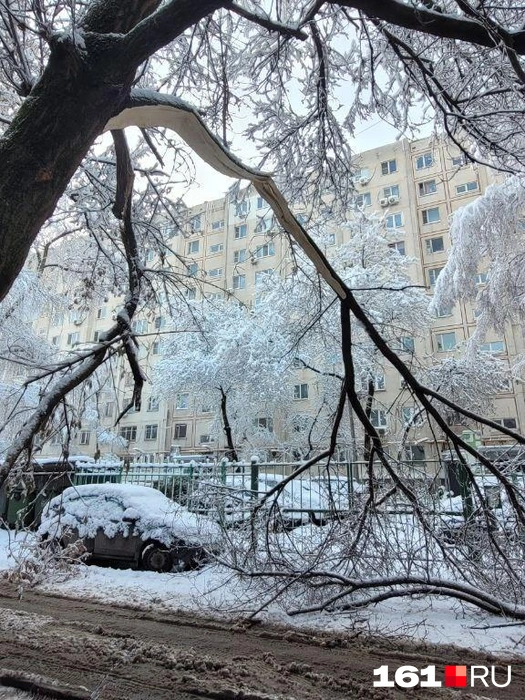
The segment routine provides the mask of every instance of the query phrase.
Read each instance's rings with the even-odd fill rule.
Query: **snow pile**
[[[220,537],[220,529],[217,524],[206,518],[191,513],[183,506],[172,501],[155,489],[143,486],[116,484],[94,484],[67,488],[62,495],[53,498],[45,508],[38,532],[41,536],[46,535],[59,538],[66,529],[75,529],[80,537],[93,538],[101,528],[107,537],[112,538],[118,534],[139,536],[143,540],[157,540],[167,546],[171,546],[179,540],[184,540],[187,544],[214,545]]]

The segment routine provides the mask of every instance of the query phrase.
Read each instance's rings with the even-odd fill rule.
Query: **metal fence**
[[[239,522],[249,517],[255,506],[262,505],[290,523],[297,524],[309,521],[320,523],[332,517],[343,517],[363,504],[370,494],[370,483],[374,489],[374,499],[384,513],[413,514],[413,504],[400,488],[393,490],[394,481],[381,464],[338,462],[320,462],[288,480],[291,475],[302,467],[301,463],[292,462],[282,463],[229,463],[224,460],[220,462],[146,462],[102,464],[90,463],[78,464],[75,470],[55,474],[42,472],[33,493],[21,496],[15,493],[3,500],[0,492],[0,515],[10,524],[23,518],[29,522],[37,522],[44,503],[69,485],[108,483],[135,484],[157,488],[171,499],[181,503],[193,511],[207,514],[226,523]],[[406,462],[396,464],[396,473],[417,497],[419,505],[427,511],[460,515],[465,505],[461,497],[448,494],[449,482],[445,469],[440,462]],[[502,506],[500,488],[495,478],[487,473],[479,473],[475,481],[495,509]],[[525,473],[517,472],[511,476],[517,486],[525,491]]]
[[[219,463],[196,463],[184,464],[162,463],[136,463],[114,468],[86,466],[72,475],[73,484],[87,484],[108,482],[135,484],[153,487],[196,512],[203,512],[226,521],[238,521],[249,516],[256,504],[265,503],[268,493],[267,506],[294,522],[320,522],[335,514],[344,515],[351,511],[366,497],[369,483],[370,469],[368,464],[344,462],[320,462],[288,481],[288,477],[301,467],[301,463],[228,463],[224,461]],[[445,475],[439,465],[433,463],[430,471],[428,463],[403,463],[396,468],[405,483],[418,492],[419,497],[425,499],[429,508],[435,508],[435,500],[445,486]],[[412,505],[402,492],[397,492],[388,499],[388,509],[397,512],[412,512]],[[386,490],[392,486],[392,480],[379,463],[372,468],[375,489]]]

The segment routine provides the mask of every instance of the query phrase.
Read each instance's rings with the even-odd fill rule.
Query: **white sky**
[[[233,183],[232,179],[218,173],[195,155],[196,181],[189,191],[183,195],[184,202],[190,206],[222,197]],[[358,153],[394,142],[400,137],[397,129],[376,117],[365,123],[357,131],[355,137],[351,140],[350,144],[355,153]],[[244,154],[237,148],[234,140],[231,149],[234,153],[250,166],[252,159],[246,156],[246,150]],[[429,125],[426,129],[422,130],[420,136],[422,137],[430,134],[431,128]]]

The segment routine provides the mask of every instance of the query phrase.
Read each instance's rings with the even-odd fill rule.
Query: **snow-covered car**
[[[126,563],[134,567],[159,572],[175,570],[182,571],[196,568],[206,561],[208,552],[217,550],[220,537],[220,527],[209,518],[191,513],[183,506],[171,500],[154,488],[125,484],[94,484],[66,488],[61,495],[51,499],[44,508],[38,532],[42,540],[63,546],[81,540],[90,559]]]

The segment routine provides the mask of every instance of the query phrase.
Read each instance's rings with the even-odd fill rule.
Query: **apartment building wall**
[[[394,248],[416,260],[413,269],[414,283],[426,286],[430,298],[439,271],[445,264],[450,249],[449,218],[454,211],[479,195],[496,176],[484,167],[466,164],[458,150],[446,143],[424,139],[413,142],[406,140],[364,152],[359,157],[356,178],[356,203],[368,212],[384,212],[387,239]],[[184,231],[171,230],[173,237],[170,241],[175,256],[168,261],[186,275],[181,280],[181,292],[189,299],[206,296],[234,296],[250,306],[256,302],[259,280],[272,269],[284,275],[291,267],[285,241],[275,233],[271,209],[255,192],[249,189],[234,196],[228,196],[190,208]],[[133,455],[169,452],[174,447],[182,452],[197,453],[220,451],[224,446],[220,438],[212,440],[209,408],[197,397],[184,392],[170,401],[157,399],[146,384],[141,412],[127,413],[120,423],[119,431],[130,440],[127,450]],[[475,323],[474,309],[468,304],[458,304],[452,309],[442,309],[434,320],[430,334],[407,341],[407,352],[401,354],[408,363],[427,363],[433,358],[443,358],[454,352],[454,347],[471,336]],[[39,331],[61,351],[98,339],[97,334],[108,328],[121,299],[113,298],[84,315],[73,314],[62,319],[42,319]],[[378,428],[387,427],[390,434],[398,433],[403,424],[403,409],[410,409],[413,401],[402,393],[399,375],[385,364],[383,381],[376,388],[375,403]],[[132,384],[129,372],[121,359],[113,369],[112,380],[102,391],[99,400],[100,422],[110,428],[131,396]],[[140,316],[135,320],[135,329],[141,334],[141,359],[147,371],[162,357],[163,323],[160,311],[158,315]],[[515,383],[495,398],[495,418],[521,430],[525,429],[525,399],[523,385]],[[297,368],[290,390],[299,412],[306,413],[312,409],[316,391],[316,378],[311,372]],[[521,327],[509,327],[504,338],[492,337],[487,339],[496,355],[506,361],[525,350]],[[71,449],[93,454],[97,446],[94,427],[78,430]],[[424,447],[427,458],[436,454],[427,425],[411,429],[409,443]],[[344,243],[349,230],[340,228],[330,236],[329,243]],[[483,429],[483,440],[488,443],[502,439],[492,431]],[[53,454],[60,450],[60,444],[47,444],[43,454]],[[148,254],[148,265],[161,264],[153,248]],[[274,423],[282,441],[288,437],[284,432],[278,416]],[[454,426],[459,433],[466,426]]]

